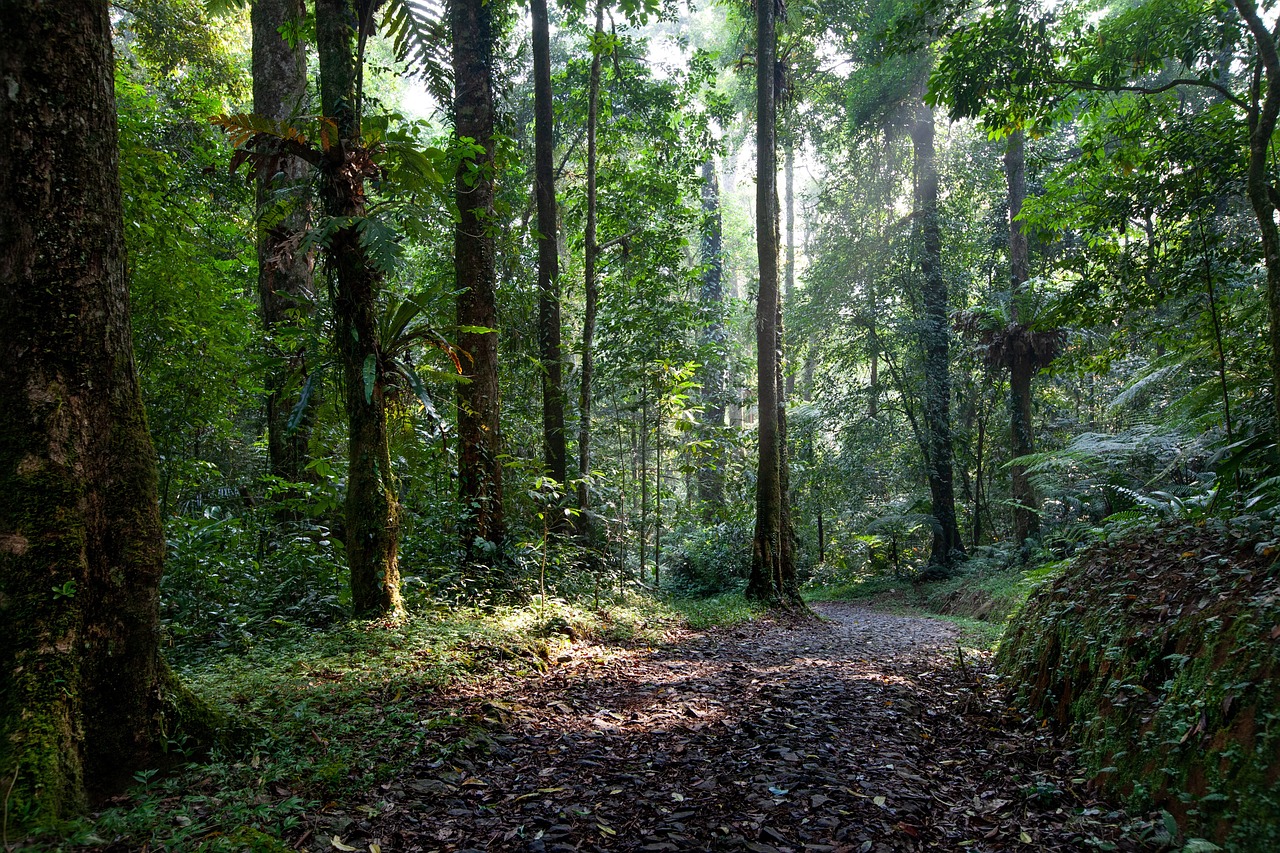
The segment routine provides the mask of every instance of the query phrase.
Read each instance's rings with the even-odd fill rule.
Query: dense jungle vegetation
[[[808,0],[793,2],[399,0],[0,0],[0,473],[0,779],[6,849],[331,850],[575,850],[1276,849],[1280,844],[1280,582],[1280,234],[1274,137],[1280,110],[1278,9],[1252,1]],[[572,717],[623,695],[591,667],[651,686],[670,665],[707,689],[647,696],[695,733],[643,759],[656,824],[581,780],[625,754],[539,742],[525,708]],[[749,703],[762,753],[702,751],[703,694]],[[854,717],[869,727],[850,767],[899,766],[890,778],[787,769],[852,736]],[[836,666],[827,684],[763,673],[780,660]],[[744,788],[720,796],[706,767],[740,761]],[[812,606],[866,652],[841,651],[815,626]],[[919,783],[921,801],[954,801],[943,817],[893,800]],[[640,703],[596,713],[603,744]],[[840,666],[880,693],[832,693]],[[900,613],[947,613],[960,633]],[[527,796],[548,818],[506,818]],[[867,598],[881,613],[813,603]],[[991,751],[987,766],[960,748],[975,737]]]

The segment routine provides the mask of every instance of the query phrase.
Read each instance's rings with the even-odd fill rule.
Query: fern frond
[[[441,103],[449,103],[452,91],[452,83],[450,75],[451,61],[449,54],[449,33],[445,7],[441,0],[390,0],[386,6],[382,21],[383,32],[391,40],[397,60],[405,64],[407,72],[426,82],[429,93]]]
[[[291,142],[304,146],[310,144],[303,133],[286,121],[273,119],[256,113],[233,113],[213,116],[209,122],[225,130],[233,147],[244,148],[257,137],[263,136]]]
[[[359,234],[361,243],[370,261],[377,270],[385,275],[393,271],[398,265],[403,253],[403,248],[394,229],[378,219],[369,216],[355,219],[355,226]]]

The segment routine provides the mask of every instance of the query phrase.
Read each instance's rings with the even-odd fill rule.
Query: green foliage
[[[1205,835],[1238,851],[1269,850],[1277,843],[1276,817],[1280,791],[1276,784],[1277,672],[1280,668],[1273,628],[1278,618],[1274,546],[1237,539],[1223,526],[1164,525],[1088,552],[1026,606],[1000,652],[998,663],[1013,678],[1021,697],[1033,710],[1072,730],[1082,746],[1080,757],[1102,785],[1139,803],[1163,803],[1186,835]]]

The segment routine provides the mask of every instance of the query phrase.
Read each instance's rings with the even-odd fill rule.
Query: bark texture
[[[307,351],[297,347],[282,348],[274,341],[277,333],[300,326],[311,315],[315,296],[312,257],[299,249],[297,236],[306,229],[309,217],[305,188],[309,166],[298,158],[284,158],[276,176],[260,175],[257,185],[258,218],[258,286],[260,307],[269,352],[279,363],[267,376],[266,415],[270,474],[295,483],[307,478],[308,450],[313,418],[306,414],[291,432],[287,425],[307,376]],[[291,47],[278,32],[284,24],[305,19],[303,0],[255,0],[251,8],[254,112],[278,121],[288,121],[305,107],[307,80],[305,47],[301,42]]]
[[[0,449],[0,765],[9,815],[26,814],[44,821],[70,816],[95,796],[109,792],[158,752],[177,688],[158,654],[158,594],[164,546],[157,500],[156,461],[143,410],[133,357],[120,194],[109,9],[105,0],[0,0],[0,78],[5,85],[0,113]]]
[[[495,242],[490,232],[494,191],[493,164],[495,116],[493,85],[493,8],[484,0],[452,0],[449,11],[453,42],[455,133],[478,146],[473,159],[461,163],[454,180],[459,218],[455,231],[456,319],[460,327],[483,327],[493,332],[459,331],[458,342],[465,355],[469,381],[458,388],[459,487],[462,512],[460,535],[467,562],[492,565],[505,537],[499,410]]]
[[[561,323],[554,154],[554,118],[547,1],[531,0],[535,109],[535,188],[538,233],[539,351],[542,369],[542,414],[545,469],[550,476],[563,485],[567,478],[567,457],[565,423],[565,399],[561,350]],[[555,526],[562,526],[564,516],[557,513]]]
[[[935,525],[930,561],[934,574],[946,574],[965,554],[956,516],[953,478],[953,449],[950,416],[949,321],[948,289],[941,262],[941,236],[938,215],[939,184],[935,158],[935,127],[933,110],[922,102],[911,132],[915,162],[915,214],[921,255],[923,316],[921,335],[924,352],[924,447]]]
[[[757,354],[759,450],[755,526],[752,547],[752,563],[746,594],[751,599],[785,607],[801,604],[796,591],[794,556],[789,540],[789,517],[785,510],[785,434],[779,417],[782,403],[780,365],[777,172],[776,139],[776,8],[774,0],[763,0],[757,4],[757,184],[756,201],[759,286],[755,324]]]
[[[589,80],[587,136],[587,207],[584,238],[584,316],[581,349],[580,404],[578,445],[579,453],[579,482],[578,489],[579,527],[585,538],[589,538],[590,497],[589,480],[591,460],[591,418],[593,398],[594,336],[599,297],[597,275],[598,246],[597,241],[597,138],[602,54],[597,47],[603,35],[603,1],[599,0],[596,5],[592,61]]]
[[[359,617],[398,613],[402,608],[398,562],[399,504],[390,461],[384,373],[376,330],[382,277],[372,264],[354,224],[335,231],[326,250],[336,284],[334,306],[337,345],[342,369],[348,425],[348,475],[345,505],[345,538],[354,613]],[[357,97],[357,4],[351,0],[317,0],[315,8],[322,112],[337,128],[339,140],[326,151],[321,167],[321,193],[326,215],[356,219],[366,216],[365,179],[378,173],[361,141]]]

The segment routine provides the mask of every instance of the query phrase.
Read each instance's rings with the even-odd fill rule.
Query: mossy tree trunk
[[[308,352],[293,340],[298,336],[288,333],[299,329],[311,314],[315,295],[311,255],[298,250],[294,237],[307,227],[306,181],[309,166],[298,158],[282,159],[278,175],[259,176],[257,193],[259,223],[258,244],[258,289],[267,349],[277,364],[267,375],[266,415],[270,474],[295,483],[306,478],[312,418],[305,415],[292,431],[287,427],[308,373]],[[305,19],[303,0],[255,0],[251,8],[254,112],[277,121],[287,121],[305,110],[307,79],[305,46],[300,42],[292,46],[279,34],[282,27]],[[275,340],[282,335],[289,342],[282,345]]]
[[[462,519],[459,529],[467,563],[492,566],[500,552],[505,536],[499,407],[495,251],[493,228],[495,103],[493,80],[493,7],[485,0],[451,0],[449,11],[453,43],[455,133],[474,142],[475,154],[460,164],[454,181],[459,218],[455,231],[456,319],[460,328],[457,342],[465,354],[469,382],[458,387],[459,487]]]
[[[353,611],[358,616],[397,614],[401,609],[398,562],[399,504],[390,461],[384,367],[377,337],[378,300],[382,282],[362,243],[354,223],[335,231],[326,250],[336,284],[334,303],[336,343],[342,368],[348,424],[349,459],[345,511],[345,545],[349,564]],[[321,165],[321,195],[326,215],[357,220],[366,216],[365,180],[378,172],[361,140],[358,94],[357,38],[361,25],[354,0],[316,0],[315,12],[323,115],[334,123],[339,139],[325,152]]]
[[[0,397],[0,751],[8,814],[23,813],[42,821],[69,816],[93,797],[113,790],[159,752],[174,684],[158,653],[158,591],[165,548],[157,501],[156,459],[144,415],[133,357],[120,193],[109,8],[105,0],[0,0],[0,77],[7,81],[0,118]]]
[[[935,527],[929,563],[932,575],[947,575],[965,553],[956,515],[953,480],[953,451],[950,412],[950,375],[949,348],[950,340],[948,290],[941,259],[941,235],[938,214],[939,185],[935,152],[935,127],[933,109],[920,102],[911,134],[915,163],[915,217],[920,249],[924,314],[921,325],[921,336],[924,353],[924,446]]]

